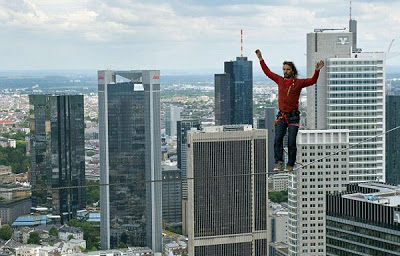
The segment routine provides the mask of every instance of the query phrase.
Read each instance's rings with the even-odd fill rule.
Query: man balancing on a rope
[[[300,113],[298,110],[299,99],[302,88],[315,84],[318,78],[320,69],[324,66],[324,62],[322,60],[317,63],[314,74],[312,78],[302,79],[297,79],[298,72],[293,62],[287,61],[283,62],[283,77],[270,71],[263,59],[260,50],[256,49],[256,53],[258,58],[259,58],[262,69],[266,75],[278,85],[278,100],[279,110],[275,124],[274,156],[275,160],[275,164],[274,171],[281,171],[283,167],[283,140],[287,130],[288,130],[288,162],[285,169],[288,172],[292,171],[296,161],[296,155],[297,151],[296,144],[296,139],[299,127]]]

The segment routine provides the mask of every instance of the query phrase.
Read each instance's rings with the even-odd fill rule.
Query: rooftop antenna
[[[243,57],[243,32],[241,28],[241,57]]]
[[[352,6],[351,8],[352,1],[350,0],[350,7],[349,11],[350,17],[350,22],[352,19]]]

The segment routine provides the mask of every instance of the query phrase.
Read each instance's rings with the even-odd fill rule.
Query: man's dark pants
[[[286,120],[283,118],[278,121],[275,126],[275,133],[274,150],[275,164],[282,162],[283,164],[283,140],[285,135],[288,129],[288,161],[287,165],[294,167],[296,160],[297,149],[296,144],[296,139],[299,128],[299,124],[300,118],[298,111],[286,115]],[[281,113],[278,113],[277,118],[281,117]]]

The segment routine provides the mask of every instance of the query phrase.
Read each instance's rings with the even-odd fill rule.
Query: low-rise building
[[[26,197],[22,198],[17,198],[10,200],[5,199],[1,200],[0,201],[0,213],[1,223],[4,224],[9,224],[11,225],[18,217],[19,216],[26,214],[30,212],[31,205],[31,201],[30,197]]]
[[[277,174],[271,175],[268,179],[268,185],[269,191],[287,191],[288,189],[288,174],[284,173],[279,173]]]
[[[65,241],[68,241],[71,234],[74,239],[82,240],[83,238],[83,231],[81,228],[77,227],[71,227],[64,225],[58,230],[58,234],[59,238]]]
[[[164,256],[182,256],[182,254],[187,254],[188,252],[187,244],[185,242],[181,241],[177,242],[172,242],[165,245],[164,250]]]

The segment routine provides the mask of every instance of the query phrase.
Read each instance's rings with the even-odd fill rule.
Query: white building
[[[187,244],[185,242],[181,241],[177,242],[173,242],[169,243],[164,246],[164,256],[182,256],[182,254],[187,254],[188,252]]]
[[[16,252],[15,255],[18,256],[38,256],[39,254],[39,249],[43,246],[39,245],[32,244],[28,244],[20,247],[16,248]]]
[[[325,67],[320,71],[320,75],[316,85],[307,87],[307,124],[309,129],[350,129],[349,139],[350,145],[355,147],[350,150],[349,168],[350,182],[378,181],[385,181],[385,135],[357,146],[356,144],[368,138],[381,134],[385,131],[385,63],[386,57],[385,53],[375,53],[363,52],[357,48],[357,26],[355,20],[351,20],[349,26],[351,31],[328,32],[323,29],[307,34],[307,75],[310,76],[314,73],[316,61],[325,60]]]
[[[288,174],[286,173],[279,173],[271,175],[268,179],[268,187],[269,191],[284,191],[288,190]]]
[[[289,207],[288,234],[289,256],[311,255],[326,256],[325,233],[325,197],[327,193],[341,192],[345,190],[348,183],[349,157],[349,130],[300,130],[297,139],[298,154],[296,160],[304,166],[289,175],[288,203]],[[335,156],[331,154],[340,150],[344,150]],[[324,157],[324,160],[316,161]]]
[[[83,230],[80,228],[76,227],[62,226],[58,231],[58,237],[63,240],[66,241],[68,241],[69,236],[72,235],[74,239],[79,239],[79,240],[83,239]]]
[[[269,242],[282,242],[286,244],[288,243],[288,209],[284,208],[282,208],[273,211],[269,213],[269,221],[270,225],[269,234]]]

